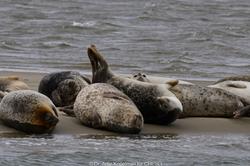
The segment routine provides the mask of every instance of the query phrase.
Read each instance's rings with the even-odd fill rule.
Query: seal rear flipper
[[[59,111],[63,112],[69,116],[74,117],[76,116],[73,109],[73,105],[69,105],[71,106],[57,107]]]
[[[1,101],[2,100],[4,96],[6,96],[9,92],[4,91],[0,91],[0,103]]]
[[[233,111],[234,117],[235,118],[239,118],[245,116],[250,116],[250,105],[248,105],[244,107],[234,112]]]
[[[176,86],[179,82],[179,80],[169,80],[171,81],[167,81],[166,84],[170,85],[172,87]]]

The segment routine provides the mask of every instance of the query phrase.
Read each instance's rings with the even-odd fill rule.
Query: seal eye
[[[135,78],[138,76],[136,75],[132,76]]]
[[[146,75],[144,74],[141,75],[144,77],[146,77]]]

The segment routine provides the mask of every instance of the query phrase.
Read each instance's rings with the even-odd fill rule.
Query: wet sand
[[[161,126],[155,125],[145,124],[141,134],[196,134],[200,133],[207,134],[205,133],[222,134],[248,134],[250,127],[250,118],[233,119],[221,118],[186,118],[182,119],[178,119],[172,124],[168,126]],[[116,135],[117,133],[101,130],[94,129],[84,126],[76,119],[68,116],[60,112],[60,120],[58,124],[52,134],[70,134],[77,135],[75,134],[88,135],[94,135],[98,134],[103,135]],[[32,90],[37,90],[41,78],[46,74],[42,73],[36,73],[14,72],[5,72],[1,71],[0,76],[12,75],[19,76],[21,81],[22,80],[29,85]],[[0,123],[0,134],[11,133],[11,134],[20,133],[17,130],[7,127]],[[209,82],[195,82],[206,86]]]

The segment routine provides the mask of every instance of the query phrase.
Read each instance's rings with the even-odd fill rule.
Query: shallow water
[[[105,56],[114,71],[118,73],[134,73],[140,71],[150,74],[188,79],[213,80],[221,77],[239,74],[248,74],[250,70],[250,49],[249,45],[250,37],[250,0],[244,0],[167,0],[128,0],[124,1],[100,0],[73,0],[69,1],[49,0],[35,0],[31,1],[19,0],[1,0],[0,5],[0,70],[18,70],[44,72],[48,72],[60,70],[75,70],[87,73],[91,72],[89,61],[86,54],[86,48],[91,44],[95,44]]]
[[[145,165],[149,166],[156,165],[226,165],[248,165],[250,161],[250,156],[249,152],[250,148],[250,135],[218,135],[214,136],[208,135],[183,135],[181,136],[168,134],[170,135],[159,135],[126,136],[119,137],[111,136],[96,137],[76,136],[59,135],[55,136],[30,136],[18,138],[12,137],[4,137],[0,138],[0,142],[1,146],[0,151],[0,165],[74,165],[123,165]]]
[[[112,69],[118,73],[135,73],[140,71],[150,74],[196,80],[214,80],[226,76],[238,74],[249,74],[250,70],[250,16],[250,0],[244,0],[128,0],[124,1],[120,0],[115,1],[111,0],[52,0],[0,0],[0,70],[17,71],[50,72],[54,71],[69,70],[81,71],[85,73],[91,73],[90,65],[85,49],[91,44],[95,44],[105,56]],[[250,161],[250,135],[229,135],[184,135],[128,137],[119,137],[89,138],[77,136],[62,136],[58,135],[46,136],[0,136],[0,165],[110,165],[114,164],[129,165],[248,165]]]

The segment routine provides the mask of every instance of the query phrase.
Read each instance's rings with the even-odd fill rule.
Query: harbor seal
[[[131,78],[139,81],[148,82],[152,83],[163,84],[167,82],[170,82],[178,79],[170,78],[161,77],[153,76],[149,76],[144,73],[139,73],[141,72],[134,74],[133,73],[132,77],[129,78]],[[178,80],[178,84],[193,84],[193,83],[181,80]]]
[[[22,81],[21,81],[19,77],[15,76],[0,76],[0,91],[5,92],[9,92],[19,90],[26,90],[30,89],[28,85]]]
[[[83,124],[95,128],[100,128],[122,133],[139,133],[143,126],[143,118],[140,112],[130,98],[116,88],[111,85],[103,83],[96,83],[87,86],[80,91],[78,95],[74,104],[74,111],[76,118],[80,120]]]
[[[44,95],[32,90],[20,90],[16,91],[13,91],[4,96],[0,104],[0,120],[6,125],[27,133],[49,133],[53,130],[56,125],[58,121],[58,116],[56,108],[50,99]]]
[[[171,86],[172,87],[179,83],[177,81],[172,84],[154,84],[142,82],[124,77],[113,74],[110,69],[106,61],[102,56],[97,50],[93,44],[92,46],[88,48],[88,54],[92,67],[92,83],[107,83],[113,85],[124,93],[130,98],[131,98],[142,114],[145,122],[146,123],[162,124],[166,125],[171,123],[175,121],[180,113],[182,112],[182,106],[181,102],[177,99],[175,95],[168,90]]]
[[[89,84],[90,84],[90,80],[86,77],[82,76],[79,72],[69,71],[64,71],[62,72],[57,72],[51,73],[43,77],[39,85],[38,91],[43,94],[49,97],[52,101],[57,107],[72,106],[78,93],[79,93],[81,89]]]
[[[214,83],[215,84],[226,81],[245,81],[250,82],[250,75],[238,75],[236,76],[232,76],[226,77],[222,79],[221,79]]]
[[[250,110],[249,102],[243,98],[235,95],[234,94],[221,89],[210,88],[208,87],[203,87],[196,85],[183,84],[179,84],[174,87],[170,88],[170,91],[174,93],[181,102],[183,106],[183,112],[180,116],[180,118],[189,117],[233,117],[237,118],[243,116],[247,116],[247,111]],[[148,78],[146,74],[143,78],[141,76],[134,79],[142,81],[149,82],[150,80],[144,78]]]
[[[226,81],[219,82],[215,84],[211,85],[208,85],[208,87],[216,88],[225,90],[226,91],[230,92],[238,96],[242,97],[250,103],[250,82],[246,81],[238,81],[224,80]]]

